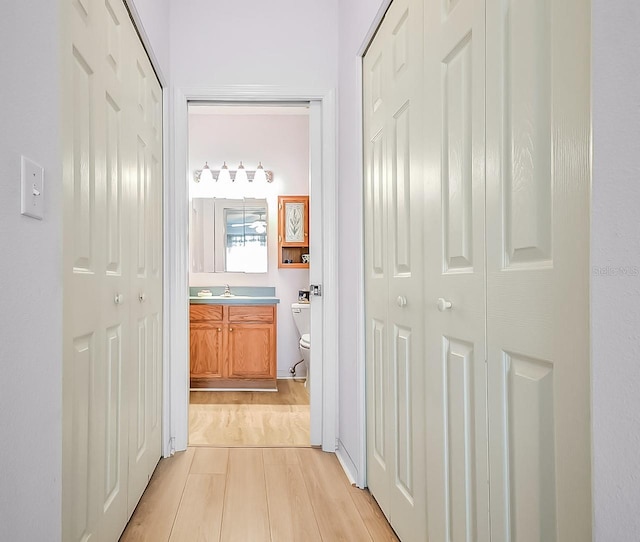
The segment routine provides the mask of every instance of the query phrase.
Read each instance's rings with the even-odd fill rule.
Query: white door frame
[[[164,286],[165,306],[165,387],[163,417],[168,436],[163,437],[164,456],[186,449],[188,442],[189,375],[188,370],[189,348],[188,290],[188,103],[192,101],[227,102],[310,102],[312,109],[319,109],[319,123],[314,127],[314,115],[310,115],[311,177],[321,175],[321,198],[311,198],[311,216],[321,216],[322,268],[320,272],[322,288],[322,339],[320,344],[322,364],[312,362],[312,408],[321,410],[311,417],[318,420],[319,426],[311,428],[311,445],[321,445],[323,450],[332,452],[336,451],[337,423],[338,311],[337,251],[336,145],[335,94],[333,90],[302,89],[265,86],[222,86],[205,88],[175,88],[173,100],[173,143],[171,150],[172,178],[165,184],[165,282]],[[320,160],[314,160],[314,141],[321,142],[321,148],[315,154]],[[315,195],[318,187],[310,187]]]

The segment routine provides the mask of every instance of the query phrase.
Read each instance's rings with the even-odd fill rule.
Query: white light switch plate
[[[21,214],[30,217],[42,220],[44,209],[44,169],[36,163],[22,155],[21,160]]]

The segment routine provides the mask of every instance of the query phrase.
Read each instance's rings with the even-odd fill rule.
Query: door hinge
[[[311,284],[309,288],[311,294],[318,297],[322,296],[322,287],[321,285],[317,285]]]

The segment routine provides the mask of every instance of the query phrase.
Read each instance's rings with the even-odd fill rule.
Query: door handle
[[[452,308],[452,302],[448,301],[443,298],[438,298],[437,303],[437,307],[440,312],[444,312],[444,311]]]
[[[397,305],[402,308],[406,306],[407,304],[407,300],[405,296],[398,296],[397,300]]]

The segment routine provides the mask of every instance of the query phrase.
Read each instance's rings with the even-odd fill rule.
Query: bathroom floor
[[[189,426],[189,446],[244,447],[248,446],[269,447],[298,447],[309,446],[310,436],[310,422],[309,397],[303,381],[285,380],[278,380],[278,392],[190,391]]]

